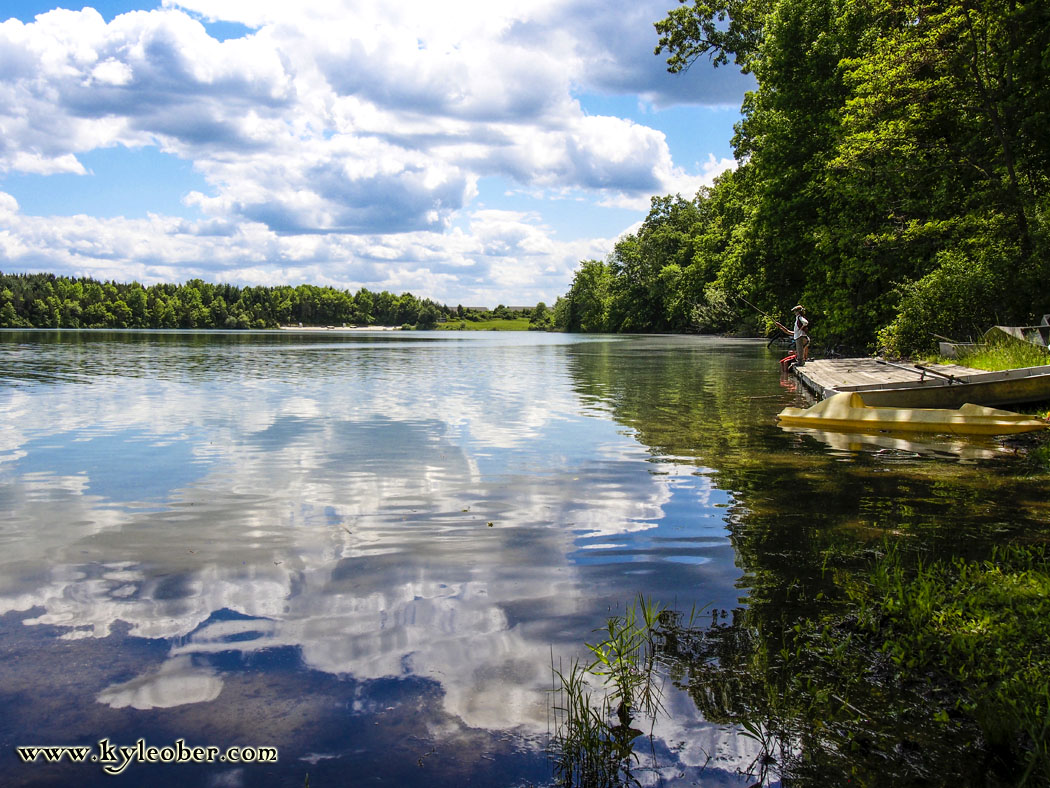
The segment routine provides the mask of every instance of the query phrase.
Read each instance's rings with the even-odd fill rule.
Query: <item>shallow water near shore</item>
[[[708,338],[455,332],[202,332],[0,331],[0,683],[0,780],[4,785],[133,784],[323,785],[547,785],[553,780],[547,745],[552,662],[582,655],[598,627],[641,595],[681,611],[762,606],[784,613],[818,598],[828,549],[893,539],[921,545],[935,555],[981,557],[999,540],[1045,540],[1050,520],[1045,477],[1010,446],[994,440],[912,442],[884,436],[825,437],[776,428],[774,414],[804,400],[763,342]],[[749,786],[748,769],[760,752],[738,729],[704,720],[687,694],[670,687],[643,772],[643,784]],[[129,764],[118,778],[104,774],[101,762],[23,763],[14,748],[27,745],[96,745],[102,738],[118,745],[276,747],[277,762]]]

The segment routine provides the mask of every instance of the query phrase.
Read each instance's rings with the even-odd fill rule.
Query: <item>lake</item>
[[[819,598],[827,555],[835,546],[903,541],[939,555],[983,556],[999,540],[1047,536],[1046,478],[1009,445],[992,440],[910,442],[886,436],[823,436],[778,429],[773,416],[804,398],[761,341],[678,336],[600,336],[497,332],[204,332],[0,331],[0,687],[0,782],[6,785],[282,785],[549,785],[552,669],[584,656],[606,620],[645,597],[678,611],[792,610]],[[760,749],[739,727],[704,719],[691,695],[669,684],[641,772],[643,784],[743,786]],[[142,763],[147,747],[173,747],[180,739],[187,747],[244,748],[240,761]],[[23,763],[16,746],[93,746],[84,763]],[[137,762],[108,761],[104,745],[133,747],[142,739]],[[277,748],[275,762],[258,748]]]

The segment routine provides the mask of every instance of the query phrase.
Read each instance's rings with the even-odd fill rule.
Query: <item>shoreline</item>
[[[403,329],[399,326],[311,326],[289,325],[282,325],[278,329],[290,331],[392,331],[399,331]]]

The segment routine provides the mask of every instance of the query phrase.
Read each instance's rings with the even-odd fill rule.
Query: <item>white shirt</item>
[[[793,339],[796,340],[801,336],[805,334],[808,326],[809,322],[803,315],[799,314],[796,318],[793,328]]]

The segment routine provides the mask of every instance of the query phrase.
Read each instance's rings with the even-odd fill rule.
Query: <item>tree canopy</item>
[[[196,278],[183,284],[161,284],[145,287],[138,283],[101,282],[88,278],[72,278],[46,274],[0,274],[0,327],[77,328],[193,328],[260,329],[300,323],[306,326],[348,325],[416,326],[429,329],[456,310],[409,294],[394,295],[388,292],[373,293],[363,288],[355,292],[306,284],[297,286],[247,287],[208,283]]]
[[[555,318],[562,328],[589,331],[721,331],[754,323],[754,315],[737,308],[739,295],[776,314],[801,301],[821,318],[816,338],[826,343],[909,352],[926,348],[937,334],[965,337],[994,322],[1024,324],[1050,309],[1048,219],[1050,200],[1050,4],[1034,0],[695,0],[674,9],[656,26],[670,72],[681,71],[705,55],[721,67],[732,63],[756,76],[758,88],[745,97],[733,140],[737,167],[691,198],[656,197],[643,227],[619,240],[608,260],[583,262]]]

